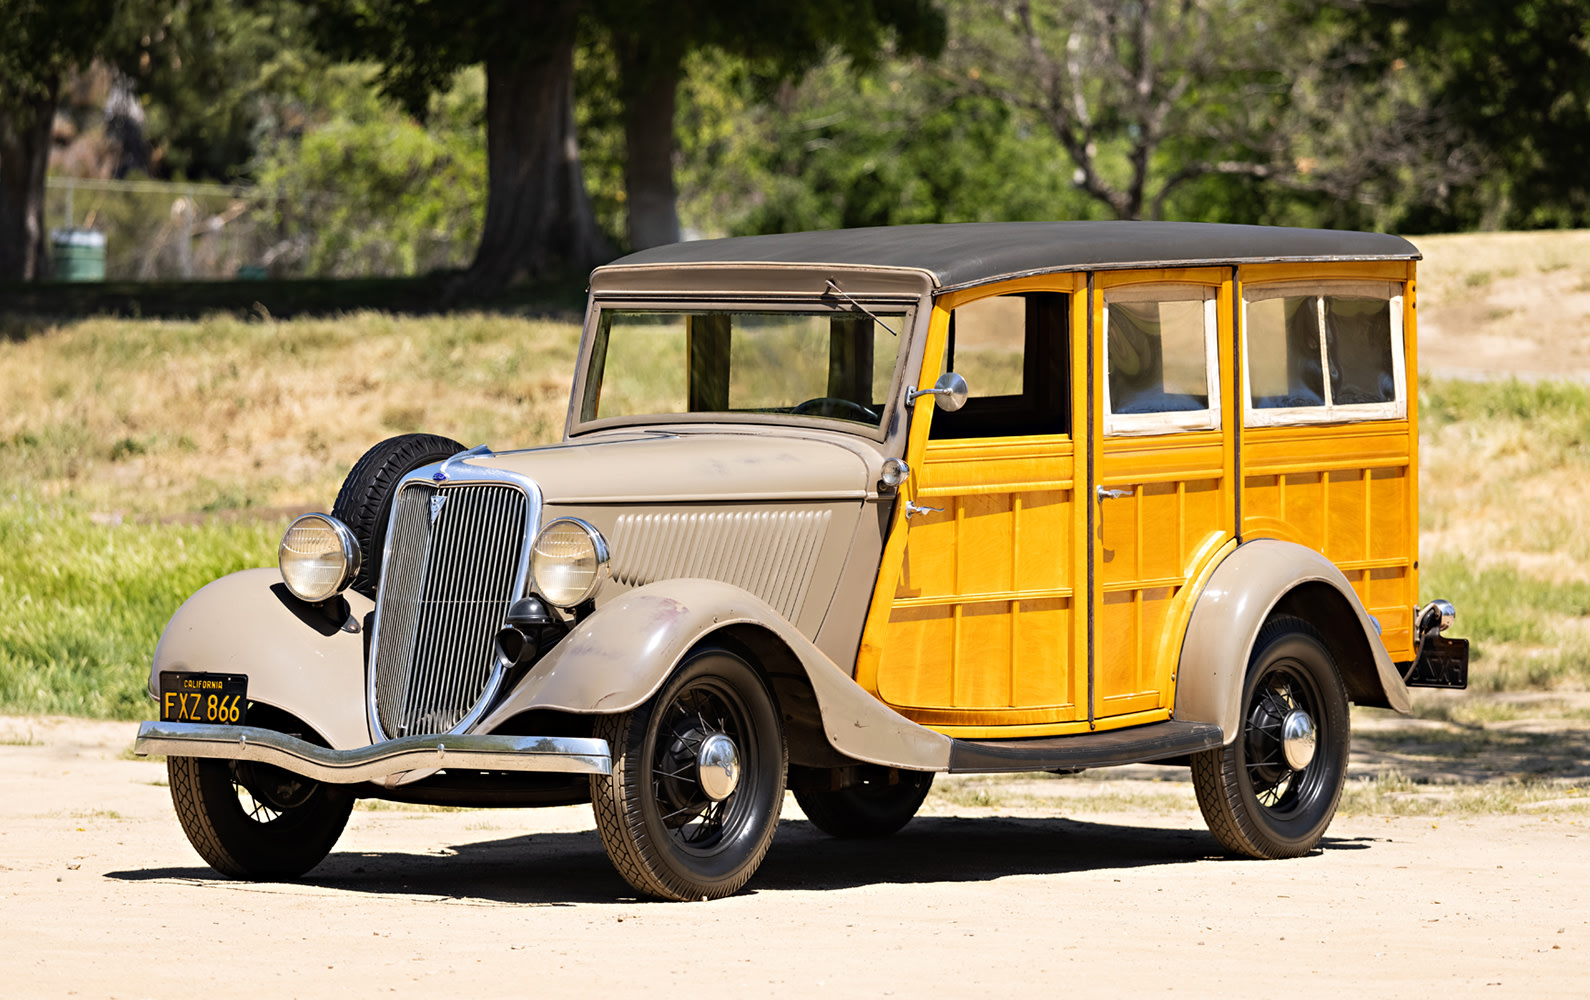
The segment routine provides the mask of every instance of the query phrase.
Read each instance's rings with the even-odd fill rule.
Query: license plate
[[[161,674],[161,721],[238,725],[244,722],[247,700],[247,676],[241,675],[184,672]]]

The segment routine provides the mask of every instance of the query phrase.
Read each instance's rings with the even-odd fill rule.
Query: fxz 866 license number
[[[167,673],[161,675],[161,721],[236,725],[244,723],[247,701],[247,675],[229,675],[205,673]]]

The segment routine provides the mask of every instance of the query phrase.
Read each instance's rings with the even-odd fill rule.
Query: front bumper
[[[133,747],[134,754],[245,760],[267,764],[325,783],[350,784],[380,780],[409,771],[447,769],[552,772],[574,774],[611,774],[611,756],[606,740],[587,738],[480,735],[446,735],[405,737],[351,750],[332,750],[272,730],[243,726],[218,726],[190,723],[144,722]]]

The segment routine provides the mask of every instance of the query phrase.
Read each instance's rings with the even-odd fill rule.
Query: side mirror
[[[909,387],[906,401],[908,405],[914,402],[921,395],[934,395],[936,406],[945,412],[954,412],[965,406],[969,393],[969,387],[963,376],[954,372],[942,373],[933,388],[920,390],[913,386]]]

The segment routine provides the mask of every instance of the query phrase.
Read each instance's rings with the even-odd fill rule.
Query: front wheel
[[[303,875],[325,858],[346,826],[355,798],[347,789],[316,782],[269,765],[220,759],[167,757],[169,789],[180,822],[192,846],[211,867],[226,877],[258,880],[291,879]]]
[[[717,898],[735,893],[751,878],[767,852],[778,823],[785,787],[786,749],[779,715],[763,679],[744,659],[727,649],[702,649],[684,663],[650,701],[628,713],[598,718],[595,734],[609,741],[613,773],[591,777],[591,796],[598,830],[615,869],[644,895],[671,900]]]
[[[1212,833],[1230,851],[1259,859],[1298,857],[1315,848],[1334,816],[1346,776],[1350,737],[1346,691],[1335,662],[1318,631],[1302,619],[1279,615],[1266,623],[1256,639],[1242,693],[1241,730],[1229,746],[1192,755],[1192,770],[1199,806]]]

